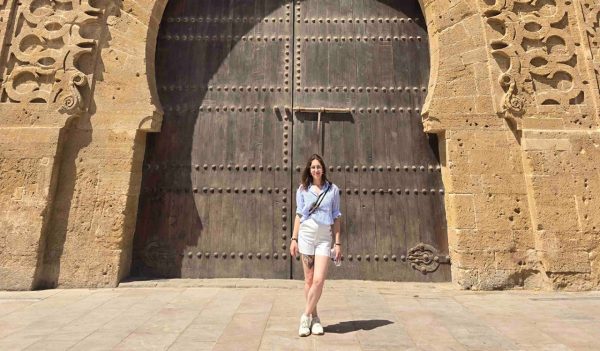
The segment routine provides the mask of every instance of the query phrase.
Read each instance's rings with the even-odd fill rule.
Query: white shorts
[[[300,224],[298,240],[299,251],[301,254],[308,255],[330,256],[331,244],[331,225],[322,225],[310,218]]]

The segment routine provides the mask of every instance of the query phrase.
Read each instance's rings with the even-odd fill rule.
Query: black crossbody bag
[[[325,196],[330,189],[331,188],[331,184],[330,183],[326,190],[319,195],[317,199],[313,204],[309,210],[308,216],[312,215],[319,207]]]

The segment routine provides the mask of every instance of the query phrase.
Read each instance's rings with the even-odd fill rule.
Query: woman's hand
[[[298,245],[297,240],[291,240],[290,248],[290,252],[291,256],[296,257],[298,254]]]
[[[340,262],[342,254],[341,247],[340,245],[335,245],[334,251],[335,253],[335,260]]]

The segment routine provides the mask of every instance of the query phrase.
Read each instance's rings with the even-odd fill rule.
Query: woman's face
[[[323,170],[319,160],[316,159],[311,162],[310,171],[314,181],[319,182],[320,182],[323,172]]]

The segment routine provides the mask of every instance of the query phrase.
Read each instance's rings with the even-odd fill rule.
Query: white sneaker
[[[303,314],[301,317],[300,322],[299,332],[298,332],[300,337],[304,337],[310,335],[311,331],[310,329],[311,323],[311,317]]]
[[[311,331],[313,335],[323,335],[324,333],[323,327],[321,324],[319,317],[314,317],[312,320],[312,322]]]

